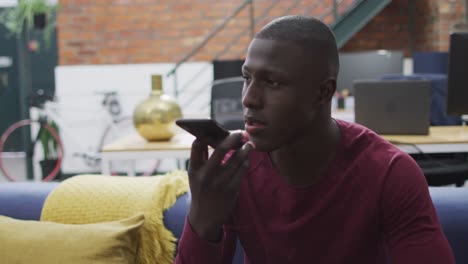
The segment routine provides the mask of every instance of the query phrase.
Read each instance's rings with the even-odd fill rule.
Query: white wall
[[[0,0],[0,7],[8,7],[13,6],[17,4],[18,0]]]
[[[95,152],[101,135],[107,124],[106,120],[107,114],[100,106],[103,96],[98,93],[113,91],[117,91],[123,108],[123,116],[132,116],[135,106],[150,94],[151,88],[151,74],[163,74],[163,89],[166,94],[174,96],[174,81],[172,77],[165,77],[175,64],[164,64],[142,64],[106,65],[58,66],[55,71],[56,87],[56,93],[59,103],[64,105],[60,109],[60,116],[68,124],[61,128],[61,134],[63,138],[66,151],[64,163],[62,167],[65,173],[73,173],[91,171],[80,158],[72,157],[75,152],[86,151]],[[209,117],[210,84],[213,79],[213,73],[212,64],[207,62],[187,63],[177,71],[178,83],[179,87],[189,84],[178,100],[182,107],[184,117]],[[175,168],[175,161],[167,160],[162,163],[161,170],[167,170]],[[143,172],[154,163],[147,162],[138,166]]]

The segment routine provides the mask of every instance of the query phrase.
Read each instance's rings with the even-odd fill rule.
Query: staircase
[[[351,39],[351,37],[359,31],[374,17],[380,12],[389,4],[391,3],[391,0],[361,0],[359,1],[355,1],[354,5],[345,13],[340,16],[338,16],[334,23],[332,23],[331,27],[335,34],[337,42],[338,47],[340,48],[345,45],[347,41]]]
[[[276,9],[282,9],[282,15],[295,14],[299,14],[313,16],[320,19],[330,25],[335,34],[338,47],[341,48],[355,34],[360,30],[374,17],[392,1],[390,0],[317,0],[306,8],[301,7],[302,0],[284,1],[278,0],[268,1],[269,5],[257,11],[254,10],[255,4],[254,0],[245,0],[228,16],[216,27],[196,46],[180,60],[166,76],[172,78],[174,83],[174,95],[177,98],[189,88],[196,91],[196,96],[185,102],[179,101],[183,110],[192,106],[193,102],[197,101],[197,96],[211,92],[212,82],[206,84],[201,87],[190,87],[200,76],[211,68],[209,65],[200,69],[194,76],[189,78],[185,83],[178,83],[177,70],[196,54],[212,39],[220,32],[241,12],[248,9],[250,24],[238,33],[232,36],[232,41],[226,44],[224,48],[213,57],[212,61],[217,60],[230,51],[232,47],[239,45],[241,37],[248,35],[253,36],[257,25],[263,25],[270,20],[269,14]],[[201,112],[209,112],[210,105],[209,102],[198,109]],[[243,52],[236,56],[241,59]],[[285,7],[285,2],[289,5]]]

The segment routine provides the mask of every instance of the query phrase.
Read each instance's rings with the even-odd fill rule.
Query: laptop
[[[430,120],[431,90],[431,86],[430,81],[426,80],[357,80],[354,82],[355,116],[355,122],[369,128],[379,134],[387,134],[424,135],[429,134]]]

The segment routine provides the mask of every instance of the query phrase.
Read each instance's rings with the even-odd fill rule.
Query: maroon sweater
[[[224,225],[224,238],[218,245],[203,240],[196,235],[187,221],[181,238],[175,263],[180,264],[197,263],[231,263],[235,250],[236,238],[240,239],[245,252],[245,263],[261,264],[266,263],[316,263],[320,264],[349,263],[371,264],[386,263],[390,257],[393,264],[413,263],[438,264],[442,263],[446,264],[455,263],[452,252],[442,230],[430,197],[424,176],[412,158],[384,140],[371,131],[358,125],[338,120],[342,136],[334,160],[317,183],[309,187],[299,188],[291,186],[279,175],[272,165],[266,153],[254,152],[250,154],[251,164],[248,174],[243,177],[237,204],[231,223]]]

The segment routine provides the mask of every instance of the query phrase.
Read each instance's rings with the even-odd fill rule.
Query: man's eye
[[[268,85],[273,86],[279,86],[280,84],[280,82],[274,80],[268,79],[266,81]]]
[[[251,80],[250,76],[244,75],[241,77],[246,81],[250,81]]]

